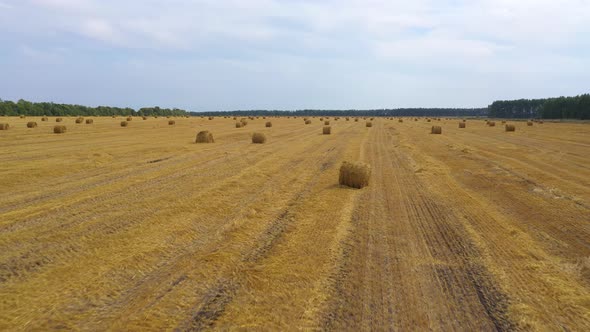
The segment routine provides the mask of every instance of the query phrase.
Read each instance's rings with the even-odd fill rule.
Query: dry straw
[[[37,127],[37,123],[32,121],[27,123],[27,128],[35,128]]]
[[[508,132],[514,132],[515,130],[515,126],[513,125],[507,124],[505,127],[505,131]]]
[[[148,118],[145,116],[142,117],[143,120],[147,120]]]
[[[339,184],[358,189],[368,186],[371,172],[370,166],[361,162],[355,163],[348,162],[344,161],[340,168],[339,177]]]
[[[272,127],[272,123],[270,122],[266,122],[265,126],[268,127]]]
[[[527,122],[527,126],[533,126],[533,122],[529,121]]]
[[[126,121],[122,121],[120,124],[121,127],[127,127],[129,123]]]
[[[328,135],[331,134],[331,128],[330,126],[327,126],[323,127],[323,133],[324,135]]]
[[[64,120],[61,118],[56,118],[55,122],[56,121],[57,122],[61,122]]]
[[[26,117],[24,115],[20,115],[20,118],[23,119]]]
[[[324,121],[324,125],[328,126],[329,124],[330,126],[330,121]]]
[[[211,133],[208,131],[201,131],[197,134],[195,143],[214,143],[214,139],[212,133]]]
[[[366,122],[366,127],[372,127],[372,122]]]
[[[0,130],[8,130],[9,128],[10,127],[8,123],[0,123]]]
[[[398,119],[399,124],[400,123],[403,123],[403,119]]]
[[[459,123],[459,128],[466,128],[466,123],[462,122]]]
[[[311,124],[311,120],[305,120],[305,124],[308,125],[306,124]]]
[[[495,122],[493,121],[488,121],[488,126],[493,127],[495,126]]]
[[[46,117],[44,117],[40,120],[45,122],[48,121],[48,118]]]
[[[88,124],[93,124],[93,119],[86,119],[85,123]]]
[[[431,130],[431,134],[442,134],[442,130],[441,126],[432,126]]]
[[[85,118],[80,117],[76,119],[75,122],[76,123],[78,124],[83,123],[84,119]]]
[[[173,120],[169,120],[168,123],[168,125],[175,125],[175,121]]]
[[[132,121],[132,117],[127,117],[126,121]]]
[[[63,133],[67,132],[66,131],[66,126],[61,125],[57,125],[55,126],[54,127],[54,133],[58,134]]]
[[[266,136],[262,133],[253,133],[252,136],[252,143],[258,144],[262,144],[266,142]]]
[[[236,122],[235,125],[236,128],[242,128],[243,126],[242,122]]]

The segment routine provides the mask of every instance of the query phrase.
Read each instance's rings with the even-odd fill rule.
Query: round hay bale
[[[331,127],[329,126],[324,126],[323,129],[323,133],[324,135],[328,135],[331,134]]]
[[[253,133],[252,136],[252,143],[258,144],[262,144],[266,142],[266,136],[262,133]]]
[[[442,134],[442,130],[441,126],[432,126],[431,130],[431,134]]]
[[[56,118],[55,122],[56,121],[57,122],[61,122],[64,120],[61,118]]]
[[[240,121],[242,124],[242,126],[246,126],[248,124],[248,120],[247,120],[244,118],[243,117]]]
[[[400,123],[403,123],[403,119],[398,119],[399,124]]]
[[[529,121],[527,122],[527,126],[533,126],[533,122]]]
[[[26,117],[24,115],[20,115],[20,118],[23,119]]]
[[[148,118],[145,116],[142,117],[143,120],[147,120]]]
[[[243,126],[242,122],[236,122],[235,127],[238,128],[242,128]]]
[[[47,122],[48,120],[48,118],[46,117],[42,117],[41,121]]]
[[[126,127],[130,124],[126,121],[122,121],[120,124],[121,127]]]
[[[459,123],[459,128],[466,128],[466,123],[462,122]]]
[[[201,131],[197,134],[195,143],[214,143],[214,139],[212,133],[211,133],[208,131]]]
[[[366,122],[366,127],[372,127],[372,122]]]
[[[268,127],[272,127],[272,123],[270,122],[266,122],[265,126]]]
[[[431,119],[427,119],[427,122],[431,122]]]
[[[339,172],[339,184],[350,187],[360,189],[368,185],[371,173],[371,169],[369,165],[360,162],[356,163],[347,162],[345,161],[341,166]]]
[[[488,121],[488,126],[493,127],[495,126],[495,122],[493,121]]]
[[[168,125],[175,125],[175,121],[173,120],[169,120],[168,123]]]
[[[76,119],[75,122],[77,124],[83,123],[84,119],[85,118],[80,117]]]
[[[305,124],[308,125],[306,124],[311,124],[311,120],[305,120]]]
[[[510,124],[507,124],[505,127],[505,131],[508,132],[514,132],[515,130],[515,126]]]
[[[213,120],[215,118],[213,117],[208,117],[208,120]]]
[[[27,128],[36,128],[37,126],[37,122],[32,121],[27,123]]]
[[[55,126],[54,127],[54,133],[58,134],[63,133],[67,132],[66,131],[66,126],[61,125],[57,125]]]
[[[127,117],[126,121],[132,121],[132,117]]]
[[[8,130],[9,128],[10,127],[8,123],[0,123],[0,130]]]
[[[85,122],[87,124],[93,124],[93,119],[86,119]]]
[[[330,125],[330,121],[324,121],[324,125],[326,126]]]

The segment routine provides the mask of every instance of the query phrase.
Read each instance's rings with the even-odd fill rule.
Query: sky
[[[485,107],[496,100],[576,95],[590,92],[590,0],[417,0],[411,1],[383,0],[0,0],[0,98],[6,100],[48,101],[96,106],[101,105],[138,108],[146,106],[176,107],[192,111],[251,109],[359,109],[421,107]]]

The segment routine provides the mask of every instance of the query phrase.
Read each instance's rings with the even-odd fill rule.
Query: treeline
[[[124,108],[105,106],[91,107],[80,105],[51,103],[49,102],[40,102],[38,103],[26,101],[21,99],[17,102],[9,101],[4,101],[0,99],[0,116],[17,116],[21,115],[32,116],[108,116],[116,115],[127,116],[181,116],[189,114],[185,111],[180,109],[170,109],[157,107],[152,107],[142,108],[137,111],[131,108]]]
[[[556,119],[590,119],[590,94],[583,94],[575,97],[564,97],[541,99],[525,99],[505,101],[496,101],[489,106],[489,117],[500,118],[533,118]]]
[[[280,110],[243,110],[227,111],[205,112],[190,112],[194,116],[381,116],[385,117],[396,116],[426,116],[435,117],[439,116],[448,117],[472,117],[487,116],[488,108],[471,108],[467,109],[453,108],[401,108],[399,109],[385,109],[363,110],[349,109],[351,110],[326,110],[310,109],[286,111]]]

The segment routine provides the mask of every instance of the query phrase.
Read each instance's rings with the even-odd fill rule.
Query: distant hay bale
[[[243,126],[242,122],[236,122],[235,125],[236,128],[242,128]]]
[[[262,144],[266,142],[266,136],[262,133],[253,133],[252,136],[252,143],[258,144]]]
[[[372,117],[371,116],[370,121],[373,121],[375,119]]]
[[[58,134],[63,133],[67,132],[66,131],[66,126],[61,125],[57,125],[55,126],[54,127],[54,133]]]
[[[488,121],[488,126],[493,127],[495,126],[495,122],[493,121]]]
[[[148,118],[145,116],[142,117],[143,120],[147,120]]]
[[[93,124],[93,119],[86,119],[85,122],[87,124]]]
[[[75,122],[76,123],[78,124],[83,123],[84,119],[85,118],[80,117],[76,119]]]
[[[501,121],[501,124],[506,124],[506,121]]]
[[[237,120],[237,117],[233,117],[233,120]]]
[[[370,177],[371,171],[370,166],[366,164],[362,163],[353,163],[344,161],[340,168],[339,175],[339,184],[350,187],[360,189],[368,185]]]
[[[197,134],[195,143],[214,143],[214,139],[212,133],[211,133],[208,131],[201,131]]]
[[[242,126],[246,126],[248,124],[248,120],[247,120],[244,118],[243,117],[240,121],[242,124]]]
[[[41,121],[45,121],[44,122],[48,121],[48,118],[46,117],[42,117]]]
[[[442,130],[441,126],[432,126],[431,130],[431,134],[442,134]]]
[[[543,121],[541,120],[538,121],[539,124],[543,124]]]
[[[9,128],[10,127],[8,123],[0,123],[0,130],[8,130]]]
[[[466,122],[466,119],[461,120],[464,122]]]
[[[127,117],[126,121],[132,121],[132,117]]]
[[[529,121],[527,122],[527,126],[533,126],[533,122]]]
[[[56,121],[57,122],[61,122],[64,120],[61,118],[56,118],[55,122]]]
[[[466,128],[466,123],[462,122],[459,123],[459,128]]]
[[[270,122],[266,122],[265,127],[272,127],[272,123]]]
[[[400,123],[403,123],[403,119],[398,119],[399,124]]]
[[[366,127],[372,127],[372,122],[366,122]]]
[[[208,117],[208,120],[213,120],[214,118],[215,117],[210,117],[212,116]]]
[[[129,123],[126,121],[122,121],[120,124],[121,127],[127,127]]]
[[[330,121],[326,121],[328,120],[324,121],[324,125],[328,126],[329,124],[330,126]]]
[[[505,131],[508,132],[514,132],[515,130],[515,126],[513,125],[507,124],[505,127]]]
[[[32,121],[27,123],[27,128],[36,128],[37,126],[37,122]]]
[[[311,124],[311,120],[305,120],[305,124],[308,125],[306,124]]]
[[[175,125],[175,121],[173,120],[169,120],[168,123],[168,125]]]
[[[427,122],[431,122],[431,119],[427,119]]]
[[[357,122],[360,120],[357,118],[355,118],[354,121]]]
[[[324,126],[323,129],[323,133],[324,135],[328,135],[331,134],[331,127],[329,126]]]

